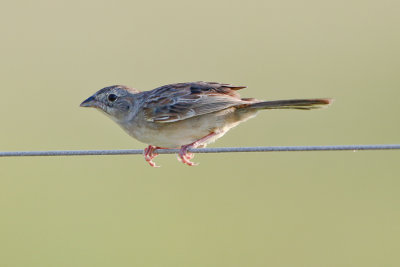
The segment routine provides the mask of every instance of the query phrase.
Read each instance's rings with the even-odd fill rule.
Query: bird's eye
[[[115,102],[113,101],[117,100],[118,96],[117,98],[117,95],[113,94],[109,94],[108,96],[108,100],[111,102]]]

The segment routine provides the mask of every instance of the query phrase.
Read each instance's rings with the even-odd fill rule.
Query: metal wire
[[[339,151],[348,150],[352,151],[365,150],[400,150],[400,144],[378,144],[376,145],[343,145],[321,146],[281,146],[259,147],[236,147],[214,148],[205,148],[191,149],[188,151],[195,153],[219,153],[242,152],[272,152],[295,151]],[[139,149],[128,149],[124,150],[78,150],[44,151],[20,151],[0,152],[0,157],[15,157],[38,156],[73,156],[96,155],[120,155],[143,154],[143,150]],[[178,153],[180,149],[159,149],[154,152],[160,154],[171,154]]]

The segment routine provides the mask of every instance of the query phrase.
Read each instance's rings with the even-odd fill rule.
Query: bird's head
[[[104,112],[114,120],[117,122],[127,121],[132,115],[134,109],[135,99],[134,95],[140,91],[121,85],[114,85],[112,86],[106,87],[98,91],[80,104],[81,107],[93,107],[98,109]]]

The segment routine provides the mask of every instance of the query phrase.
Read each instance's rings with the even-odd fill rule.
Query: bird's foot
[[[187,151],[190,150],[188,149],[195,148],[194,143],[193,144],[185,145],[181,147],[178,156],[178,160],[185,164],[189,166],[195,166],[199,164],[197,162],[197,164],[190,161],[192,158],[193,160],[194,154]]]
[[[187,145],[181,146],[178,156],[178,160],[185,164],[189,166],[194,166],[198,165],[198,163],[194,163],[189,160],[193,159],[194,155],[193,153],[188,152],[189,149],[196,148],[207,144],[207,140],[215,136],[216,134],[215,132],[211,132],[211,133],[196,141],[192,143]]]
[[[144,156],[145,160],[149,163],[150,166],[155,167],[161,167],[157,165],[152,161],[157,155],[158,157],[158,154],[153,152],[157,149],[160,149],[160,147],[156,147],[156,146],[149,145],[148,147],[144,149]]]

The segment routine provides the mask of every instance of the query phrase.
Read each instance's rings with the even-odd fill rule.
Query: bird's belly
[[[242,120],[238,119],[231,110],[227,110],[221,112],[194,117],[181,121],[166,123],[153,123],[155,122],[135,123],[133,127],[123,127],[127,133],[139,141],[147,144],[165,148],[178,148],[184,145],[190,144],[204,137],[213,132],[217,133],[213,138],[209,139],[205,144],[213,142],[220,137],[221,137],[230,129],[239,124]]]
[[[183,121],[170,123],[161,123],[156,127],[136,126],[133,131],[128,131],[129,134],[139,141],[148,144],[160,147],[169,148],[178,148],[184,145],[192,143],[196,141],[212,132],[212,128],[196,125],[195,121],[194,122],[191,119]]]

